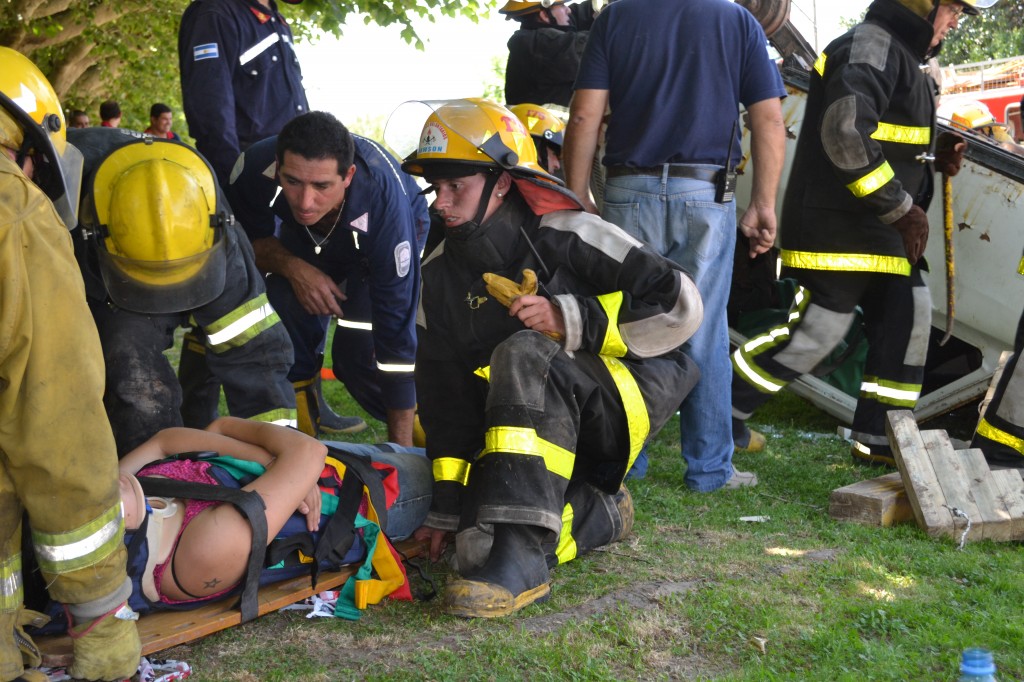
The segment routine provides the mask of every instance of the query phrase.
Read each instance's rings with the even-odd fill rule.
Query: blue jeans
[[[690,489],[705,492],[721,488],[732,474],[731,382],[732,378],[726,310],[730,290],[736,237],[735,203],[719,204],[714,202],[714,187],[712,183],[686,178],[670,178],[665,171],[662,176],[632,176],[608,177],[601,215],[679,265],[693,277],[703,299],[704,318],[698,332],[682,347],[701,370],[701,379],[680,407],[681,453],[688,466],[683,480]]]
[[[393,466],[397,470],[400,492],[392,507],[388,509],[387,525],[384,529],[390,540],[400,540],[408,537],[423,524],[430,507],[433,481],[431,462],[425,455],[425,450],[421,448],[403,447],[392,443],[386,444],[396,452],[382,452],[374,445],[343,443],[324,441],[328,445],[332,445],[370,457],[374,462],[380,462]]]

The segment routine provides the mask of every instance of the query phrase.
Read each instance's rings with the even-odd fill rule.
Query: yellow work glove
[[[123,604],[117,611],[74,627],[69,633],[73,640],[74,661],[67,671],[72,677],[90,680],[120,680],[130,678],[137,672],[141,655],[141,642],[135,620],[121,619],[116,614],[125,612],[132,613],[127,604]]]
[[[509,307],[516,298],[525,295],[533,295],[537,293],[538,283],[536,273],[530,269],[524,269],[522,273],[522,283],[517,283],[505,277],[492,273],[484,273],[483,277],[488,293],[504,306]]]
[[[522,271],[522,283],[517,283],[510,279],[493,273],[485,273],[481,276],[485,282],[487,292],[500,303],[507,308],[519,297],[525,295],[536,295],[539,286],[536,274],[532,269],[527,268]],[[550,338],[560,343],[564,337],[556,331],[542,332]]]

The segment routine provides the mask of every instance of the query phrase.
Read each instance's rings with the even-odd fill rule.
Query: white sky
[[[398,27],[364,26],[360,17],[345,28],[345,36],[339,40],[329,37],[314,45],[302,44],[297,46],[311,108],[329,110],[350,125],[360,118],[386,117],[398,104],[411,99],[444,99],[482,95],[486,83],[498,81],[493,74],[492,60],[497,57],[503,65],[507,54],[506,41],[518,25],[492,10],[490,17],[482,17],[477,24],[467,19],[438,18],[435,24],[417,24],[417,29],[427,45],[422,53],[401,40]],[[812,45],[819,49],[842,32],[841,19],[858,19],[871,0],[793,0],[790,15],[791,21]],[[817,19],[817,46],[813,27],[813,17]]]

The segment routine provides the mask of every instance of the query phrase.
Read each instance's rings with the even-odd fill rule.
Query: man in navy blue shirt
[[[230,203],[253,243],[258,267],[267,274],[268,297],[290,333],[295,349],[295,363],[289,377],[296,387],[300,429],[316,435],[318,421],[315,383],[328,324],[333,315],[340,321],[332,350],[335,374],[368,413],[387,422],[389,441],[411,446],[415,401],[413,375],[416,347],[415,321],[419,287],[419,244],[429,222],[426,203],[412,178],[401,171],[398,161],[374,141],[351,135],[342,123],[330,114],[312,111],[289,122],[278,136],[258,142],[242,154],[234,168],[228,188]]]
[[[702,379],[681,406],[682,454],[687,464],[685,484],[697,491],[757,484],[756,476],[733,469],[732,407],[730,399],[731,373],[726,306],[730,289],[736,234],[736,208],[730,194],[716,191],[716,184],[740,159],[739,106],[744,105],[752,134],[753,183],[751,201],[738,224],[750,243],[751,257],[772,247],[776,230],[775,198],[784,158],[785,132],[780,100],[786,94],[776,66],[768,56],[764,32],[747,10],[727,0],[689,0],[680,3],[657,0],[621,0],[606,7],[595,21],[579,68],[563,152],[567,183],[592,213],[598,211],[589,197],[588,184],[602,118],[610,105],[604,164],[608,169],[602,216],[682,266],[695,280],[705,305],[704,323],[684,348],[701,369]]]
[[[309,110],[302,83],[300,67],[292,45],[292,33],[273,0],[193,0],[183,14],[178,36],[179,62],[184,110],[190,134],[196,141],[196,147],[211,163],[220,182],[224,184],[240,152],[257,141],[277,133],[292,118]],[[285,0],[292,5],[302,0]]]

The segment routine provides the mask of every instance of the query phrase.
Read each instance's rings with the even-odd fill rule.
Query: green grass
[[[389,602],[369,608],[358,623],[328,619],[307,620],[295,613],[278,613],[163,654],[191,662],[194,680],[658,680],[956,680],[959,652],[970,645],[993,649],[1001,680],[1024,679],[1023,554],[1018,544],[971,543],[961,552],[953,541],[930,539],[912,524],[886,529],[832,521],[826,514],[830,490],[883,472],[851,463],[848,444],[835,436],[835,421],[786,392],[767,405],[751,424],[769,435],[766,453],[736,456],[736,467],[758,473],[758,488],[700,494],[685,488],[676,419],[653,440],[648,478],[629,484],[638,510],[633,535],[625,541],[555,569],[551,599],[502,621],[466,621],[443,615],[436,600],[416,603]],[[363,414],[336,382],[326,382],[327,399],[343,414]],[[356,437],[365,443],[383,439],[384,427],[366,417],[374,428]],[[746,516],[770,516],[762,524],[739,521]],[[440,583],[449,576],[442,567],[433,568]]]

